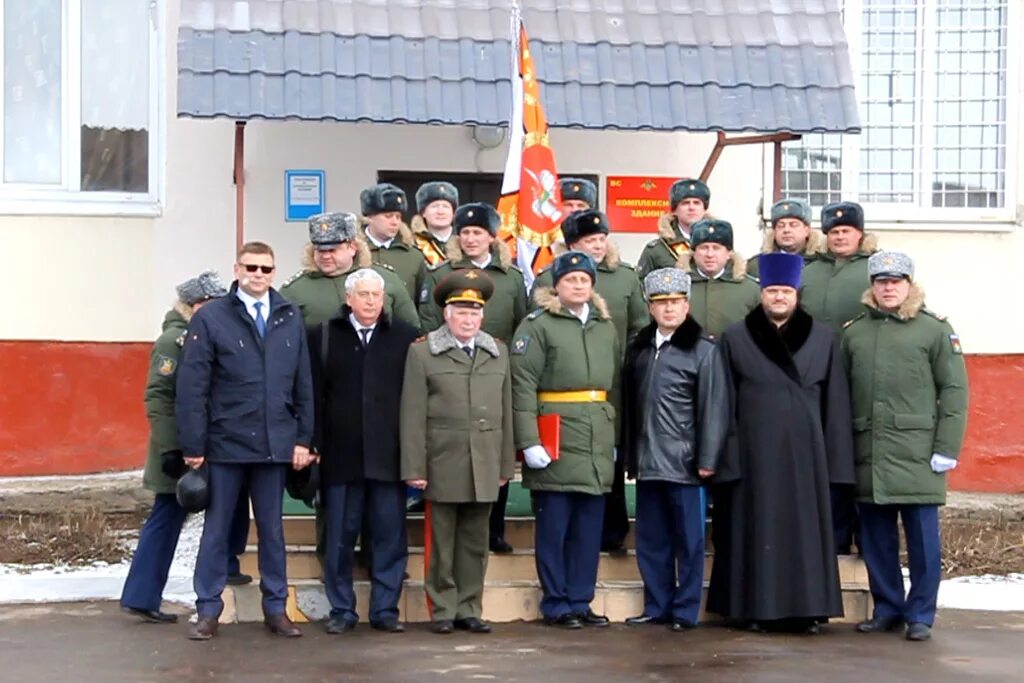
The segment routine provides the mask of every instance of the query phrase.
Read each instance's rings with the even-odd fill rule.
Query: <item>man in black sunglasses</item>
[[[313,392],[305,328],[300,311],[272,288],[275,269],[273,249],[258,241],[241,247],[234,270],[236,280],[225,297],[207,304],[192,318],[186,336],[177,380],[175,414],[180,444],[187,466],[207,468],[211,493],[197,559],[194,581],[198,619],[188,636],[194,640],[207,640],[216,635],[223,604],[221,596],[227,580],[227,553],[232,517],[242,489],[248,487],[259,538],[259,568],[265,623],[272,633],[293,638],[302,634],[284,613],[288,590],[281,509],[288,467],[303,469],[316,459],[309,451],[314,423]]]

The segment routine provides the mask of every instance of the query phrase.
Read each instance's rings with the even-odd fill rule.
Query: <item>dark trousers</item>
[[[891,505],[859,504],[860,520],[860,546],[869,576],[869,584],[874,602],[873,616],[879,618],[900,617],[907,622],[933,625],[941,576],[941,546],[937,505]],[[911,584],[909,594],[905,593],[899,557],[898,519],[902,519],[907,549]]]
[[[509,483],[500,487],[497,500],[491,507],[489,518],[489,541],[492,545],[498,540],[504,539],[505,533],[505,516],[509,493]]]
[[[372,548],[370,569],[371,587],[369,616],[371,623],[397,619],[399,615],[398,607],[407,563],[407,545],[405,519],[405,483],[367,480],[359,483],[327,486],[324,490],[324,511],[326,534],[324,565],[324,581],[326,594],[331,605],[331,616],[355,623],[358,619],[353,581],[354,548],[365,518],[368,534],[363,534],[363,542]]]
[[[835,549],[837,555],[847,555],[851,554],[857,525],[857,518],[853,486],[849,485],[830,485],[831,511]]]
[[[625,488],[625,477],[624,464],[620,457],[615,463],[612,490],[603,496],[605,505],[602,536],[602,546],[610,549],[622,546],[630,529]]]
[[[570,613],[586,613],[594,596],[599,563],[604,502],[603,496],[571,492],[534,491],[535,519],[535,560],[543,594],[540,607],[544,618],[555,618]]]
[[[284,613],[287,594],[286,561],[282,517],[282,508],[287,464],[241,464],[209,463],[210,502],[205,514],[205,522],[197,558],[194,580],[194,588],[197,595],[197,611],[200,617],[218,617],[223,609],[222,593],[227,580],[229,543],[234,516],[243,490],[248,485],[258,536],[258,562],[264,614],[270,616]]]
[[[675,621],[695,625],[698,620],[702,596],[705,549],[704,530],[705,522],[704,497],[700,486],[686,485],[662,481],[641,481],[637,483],[636,538],[637,561],[644,584],[644,615],[665,621]]]
[[[159,610],[161,603],[162,595],[173,559],[181,530],[187,515],[178,503],[175,494],[157,494],[150,513],[140,532],[139,539],[123,589],[120,604],[125,607],[148,610]],[[245,551],[249,526],[248,496],[240,496],[231,525],[229,541],[228,574],[239,574],[239,556]]]

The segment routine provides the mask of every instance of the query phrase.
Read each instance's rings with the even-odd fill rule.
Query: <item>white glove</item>
[[[526,465],[532,469],[544,469],[553,461],[542,445],[534,445],[524,449],[524,461]]]
[[[955,459],[938,453],[932,455],[930,462],[930,466],[933,472],[938,473],[943,473],[955,469],[959,462]]]

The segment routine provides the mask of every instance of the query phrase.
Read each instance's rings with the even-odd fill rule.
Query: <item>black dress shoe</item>
[[[353,631],[356,627],[356,622],[355,622],[338,617],[328,619],[326,626],[326,632],[329,634],[341,634]]]
[[[669,630],[676,632],[686,632],[695,629],[698,625],[681,620],[674,620],[669,626]]]
[[[604,542],[601,547],[601,552],[605,552],[617,556],[623,556],[628,554],[628,550],[625,546],[623,542]]]
[[[177,615],[163,612],[158,610],[148,610],[125,606],[122,606],[122,610],[126,613],[137,616],[150,623],[175,623],[179,620]]]
[[[389,620],[371,622],[371,627],[376,630],[391,633],[404,633],[405,629],[403,625],[396,619],[387,619]]]
[[[503,538],[499,538],[491,541],[490,544],[490,551],[497,554],[511,554],[515,549]]]
[[[597,627],[604,627],[609,626],[610,622],[606,616],[597,614],[591,610],[589,610],[585,613],[580,613],[576,615],[582,624],[586,626]]]
[[[240,573],[235,574],[230,574],[227,578],[227,584],[233,586],[246,585],[252,583],[253,579],[251,575]]]
[[[857,624],[856,629],[858,632],[865,633],[890,632],[898,628],[903,625],[903,619],[898,616],[892,616],[890,617],[875,617],[871,619],[863,621]]]
[[[433,633],[445,635],[452,633],[454,629],[453,620],[439,620],[431,623],[430,629]]]
[[[566,629],[580,629],[584,627],[578,616],[579,615],[571,614],[565,614],[558,617],[545,617],[544,622],[546,625],[558,627]]]
[[[480,634],[490,633],[492,629],[490,625],[475,617],[469,617],[464,619],[456,619],[454,622],[454,628]]]
[[[218,619],[215,617],[204,617],[199,619],[190,629],[188,637],[190,640],[203,641],[212,639],[217,634],[218,628]]]
[[[645,614],[642,614],[637,616],[627,618],[625,621],[626,625],[635,626],[663,624],[669,623],[666,619],[657,617],[649,616]]]
[[[931,627],[926,624],[917,622],[908,624],[905,636],[908,641],[921,642],[930,640],[931,634]]]

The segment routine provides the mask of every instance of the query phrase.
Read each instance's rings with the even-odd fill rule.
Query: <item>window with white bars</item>
[[[870,205],[872,215],[882,218],[933,220],[946,216],[988,218],[1013,217],[1013,197],[1009,195],[1015,152],[1007,123],[1013,106],[1008,38],[1021,15],[1011,0],[847,0],[844,4],[844,22],[856,73],[862,130],[860,135],[806,135],[801,140],[783,144],[783,195],[804,198],[816,207],[840,197]]]

